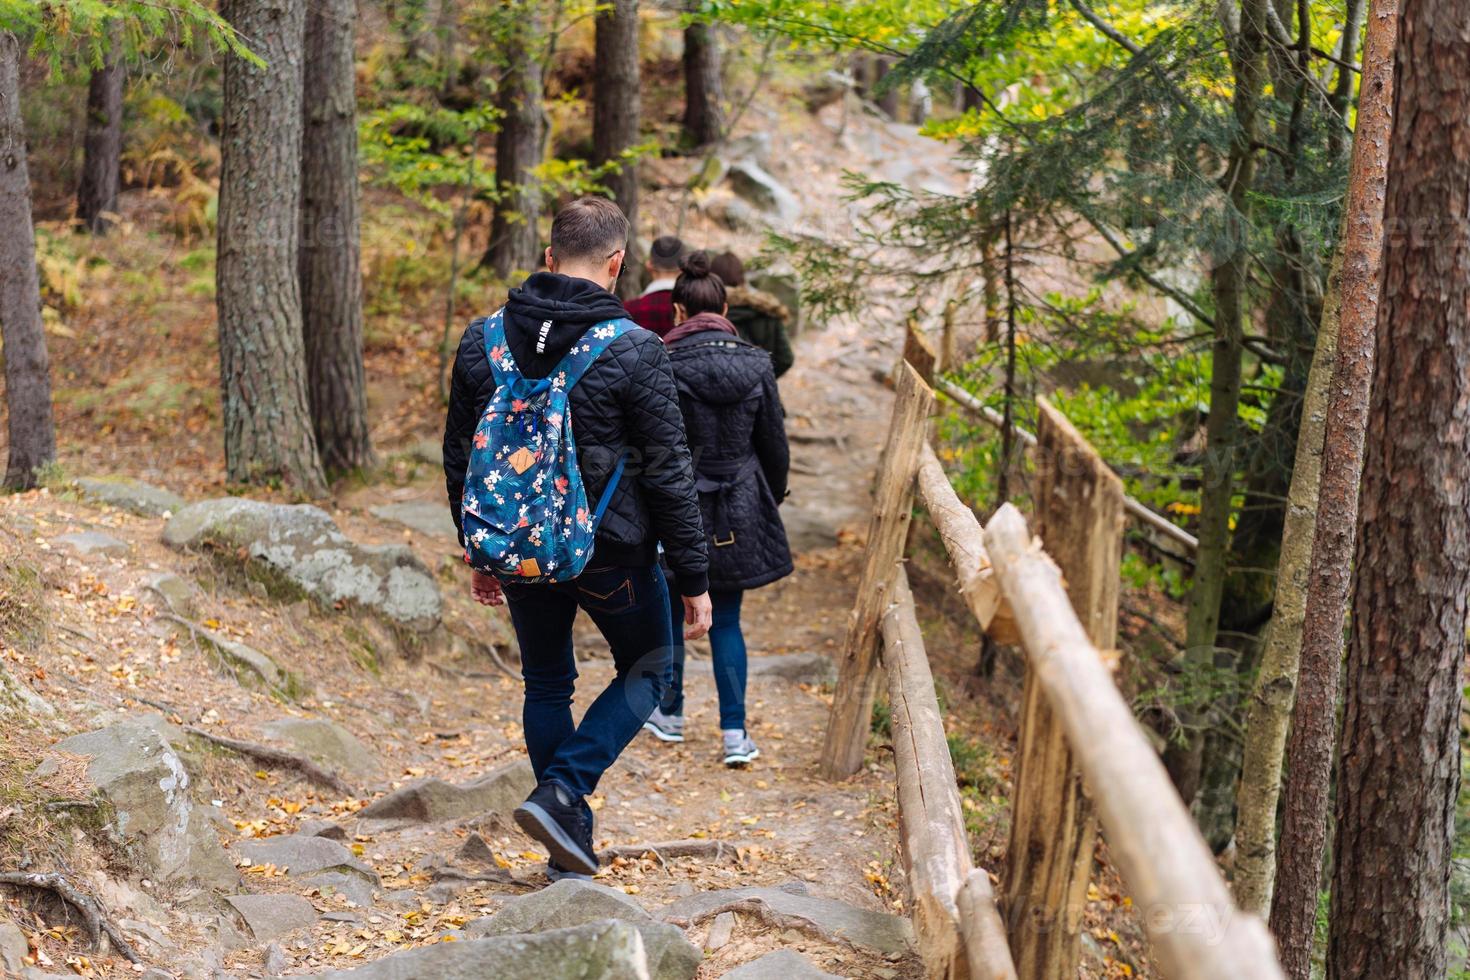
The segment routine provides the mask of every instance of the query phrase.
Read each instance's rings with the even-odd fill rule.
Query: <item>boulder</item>
[[[163,572],[150,576],[145,583],[145,587],[159,597],[170,611],[179,616],[189,618],[196,614],[200,591],[195,583],[188,579],[173,573]]]
[[[334,980],[420,980],[550,980],[554,978],[604,978],[608,980],[651,980],[640,931],[627,922],[607,921],[532,935],[508,935],[468,941],[443,942],[400,953],[351,969],[317,975]]]
[[[85,759],[85,780],[111,811],[110,823],[125,845],[122,853],[138,874],[158,882],[226,889],[238,884],[238,875],[221,847],[206,808],[195,804],[188,770],[165,736],[168,729],[157,715],[131,719],[60,741],[35,771],[36,780],[72,779],[72,759]]]
[[[616,889],[586,881],[563,879],[542,890],[513,899],[499,911],[469,924],[464,932],[472,939],[522,933],[538,933],[612,919],[631,922],[642,934],[651,980],[687,980],[695,975],[702,958],[700,951],[686,940],[680,928],[654,920],[636,901]]]
[[[127,554],[131,547],[127,542],[100,531],[84,531],[60,535],[54,542],[67,546],[77,553],[84,556],[99,555],[115,557]]]
[[[432,777],[405,786],[379,799],[357,814],[363,820],[399,823],[438,823],[479,816],[489,813],[507,813],[522,802],[535,787],[535,779],[529,760],[518,760],[466,783],[454,784]]]
[[[291,876],[326,893],[339,892],[356,904],[362,906],[370,905],[379,880],[375,872],[356,858],[343,844],[324,837],[297,834],[236,842],[233,847],[236,853],[257,865],[270,864]]]
[[[289,744],[302,754],[317,762],[337,771],[358,776],[369,775],[378,769],[378,759],[362,742],[344,728],[329,720],[318,718],[284,718],[265,724],[262,730],[266,736]]]
[[[284,669],[270,656],[223,633],[175,617],[172,622],[186,630],[204,648],[214,655],[221,667],[232,674],[243,686],[260,687],[282,698],[295,700],[307,687],[300,677]]]
[[[801,204],[794,194],[754,160],[749,158],[733,161],[725,176],[725,182],[736,195],[779,223],[791,225],[801,217]]]
[[[792,322],[787,325],[793,336],[802,328],[801,313],[801,293],[799,284],[793,277],[773,271],[765,271],[748,275],[748,283],[754,288],[773,295],[785,306],[792,316]]]
[[[378,519],[407,527],[415,531],[458,548],[458,535],[446,503],[442,499],[434,502],[424,501],[412,501],[381,505],[370,509],[371,514]]]
[[[27,937],[15,923],[6,918],[0,918],[0,975],[20,974],[25,965],[24,960],[29,954],[29,945]]]
[[[185,505],[184,499],[171,491],[126,476],[105,476],[101,477],[79,478],[76,482],[76,488],[85,496],[111,506],[143,516],[166,516],[179,510]]]
[[[827,973],[821,970],[805,957],[795,951],[783,949],[772,952],[742,965],[724,974],[725,980],[838,980],[837,975]]]
[[[266,943],[291,932],[314,924],[318,917],[315,909],[307,899],[298,895],[280,894],[227,895],[226,900],[242,918],[256,940]]]
[[[243,498],[220,498],[188,505],[171,517],[162,532],[165,543],[177,549],[210,551],[227,558],[244,557],[248,570],[277,588],[277,594],[306,593],[327,606],[350,605],[370,610],[394,626],[425,634],[439,625],[442,598],[431,574],[406,545],[363,545],[346,537],[327,513],[312,505],[281,505]]]
[[[836,900],[794,893],[781,888],[749,887],[703,892],[677,900],[662,910],[661,917],[666,921],[683,924],[715,915],[738,903],[758,902],[780,917],[799,922],[828,938],[843,941],[887,955],[909,953],[912,937],[910,921],[894,915],[862,909]]]

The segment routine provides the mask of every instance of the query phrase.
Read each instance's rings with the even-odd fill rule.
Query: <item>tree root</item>
[[[116,951],[132,963],[141,964],[145,961],[121,931],[106,914],[98,901],[75,887],[60,873],[0,872],[0,884],[50,891],[76,910],[81,916],[93,948],[98,948],[102,936],[106,936]]]
[[[683,857],[710,858],[717,861],[738,856],[737,845],[725,841],[706,839],[684,839],[652,843],[613,846],[598,853],[602,862],[610,862],[616,858],[637,859],[651,852],[663,866],[667,866],[668,859]]]
[[[269,746],[219,735],[194,726],[186,725],[182,729],[189,734],[276,768],[292,770],[313,782],[347,796],[357,796],[357,790],[336,773],[319,766],[307,758]]]
[[[692,916],[685,920],[671,919],[665,920],[685,928],[691,928],[724,912],[740,913],[752,916],[773,929],[782,931],[793,929],[819,939],[855,950],[860,948],[845,936],[824,929],[815,922],[803,916],[779,912],[759,898],[746,898],[735,900]]]

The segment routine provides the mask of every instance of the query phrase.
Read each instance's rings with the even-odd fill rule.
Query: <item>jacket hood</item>
[[[505,308],[505,330],[512,353],[523,373],[530,377],[545,376],[589,327],[597,323],[626,317],[627,313],[620,300],[612,293],[590,281],[549,272],[538,272],[527,279],[522,286],[511,290]]]
[[[732,312],[741,307],[747,307],[757,312],[774,318],[786,323],[790,321],[790,312],[778,298],[771,294],[746,285],[727,289],[727,301]]]
[[[727,405],[740,402],[760,392],[764,375],[772,370],[769,355],[762,349],[723,330],[706,330],[682,337],[668,346],[669,355],[680,394],[711,405]]]

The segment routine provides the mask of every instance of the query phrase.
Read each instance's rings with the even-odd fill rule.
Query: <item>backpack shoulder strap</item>
[[[481,318],[487,361],[491,368],[493,377],[497,386],[503,385],[520,377],[520,373],[507,342],[504,324],[504,307],[488,317]]]
[[[552,373],[562,375],[562,383],[568,391],[576,384],[595,361],[612,343],[625,334],[640,328],[630,319],[621,318],[592,325],[566,354]]]

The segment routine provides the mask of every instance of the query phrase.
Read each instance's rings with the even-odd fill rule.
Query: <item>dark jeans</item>
[[[665,583],[658,567],[590,567],[574,582],[506,586],[504,591],[520,649],[525,692],[523,719],[527,748],[538,782],[557,781],[579,796],[591,795],[600,778],[639,731],[662,696],[671,653],[669,599]],[[571,706],[577,674],[571,630],[579,607],[588,614],[609,644],[617,674],[588,708],[579,725],[574,725]]]
[[[710,591],[713,615],[709,637],[712,650],[713,670],[718,694],[721,729],[743,729],[745,725],[745,695],[747,676],[747,651],[740,623],[740,614],[743,592],[739,590],[727,591]],[[683,636],[683,607],[681,602],[671,606],[673,652],[668,687],[661,704],[663,713],[677,715],[683,713],[683,678],[685,659]]]

